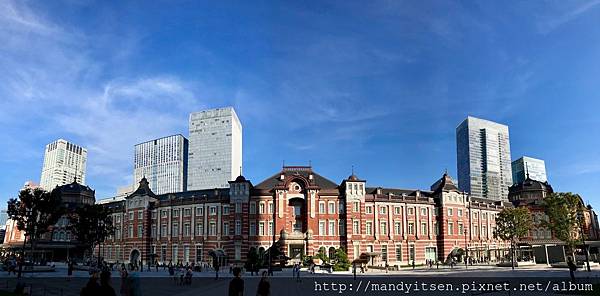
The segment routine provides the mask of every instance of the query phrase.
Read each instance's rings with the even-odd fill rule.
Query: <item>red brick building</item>
[[[506,243],[493,239],[494,219],[504,203],[473,199],[460,191],[446,174],[432,186],[432,191],[367,187],[366,181],[352,175],[338,184],[316,173],[310,166],[286,166],[278,173],[255,185],[241,176],[230,182],[230,188],[193,191],[157,196],[151,192],[145,179],[141,180],[139,188],[124,200],[105,204],[113,210],[113,221],[117,228],[115,235],[105,243],[102,252],[107,261],[136,262],[143,258],[144,264],[154,257],[160,262],[209,262],[209,252],[220,255],[224,262],[244,262],[250,248],[267,250],[275,240],[280,243],[284,253],[293,260],[299,259],[301,254],[314,255],[323,247],[330,253],[339,248],[346,248],[350,261],[365,253],[371,257],[371,265],[408,265],[414,260],[418,265],[428,259],[445,261],[452,252],[464,248],[466,243],[473,257],[496,259],[500,254],[497,250],[506,248]]]

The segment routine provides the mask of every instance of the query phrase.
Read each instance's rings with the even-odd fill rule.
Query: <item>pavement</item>
[[[497,284],[507,282],[516,283],[522,281],[547,283],[546,290],[552,284],[569,281],[569,270],[553,268],[542,265],[512,268],[489,266],[458,266],[453,268],[443,267],[430,269],[426,268],[404,268],[398,271],[371,270],[363,274],[358,273],[355,281],[351,272],[317,273],[309,273],[305,270],[301,271],[300,281],[295,280],[291,268],[276,272],[270,278],[272,295],[292,296],[297,295],[336,295],[352,293],[356,294],[365,287],[370,287],[378,283],[394,284],[396,289],[399,283],[407,284],[436,283],[454,284],[457,289],[464,287],[465,283],[475,285],[480,283]],[[219,274],[219,279],[215,280],[213,271],[194,272],[192,284],[188,286],[180,286],[168,275],[168,271],[161,268],[157,271],[133,272],[139,278],[142,295],[167,295],[171,296],[198,295],[227,295],[228,284],[232,277],[228,270]],[[90,273],[83,271],[74,271],[73,278],[68,279],[66,266],[57,266],[56,272],[38,273],[24,273],[22,279],[32,290],[32,295],[79,295],[80,290],[86,283]],[[453,291],[457,295],[547,295],[552,291],[529,291],[523,293],[499,291]],[[591,272],[579,269],[576,273],[577,281],[600,283],[600,267],[594,267]],[[246,295],[254,295],[260,276],[245,273],[241,276],[245,282]],[[0,271],[0,290],[13,290],[17,283],[16,277]],[[346,284],[345,292],[319,289],[321,283]],[[374,292],[365,288],[363,295],[398,295],[399,293],[378,290]],[[119,296],[120,281],[118,272],[113,271],[112,284]],[[409,294],[438,295],[448,295],[448,293],[434,293],[412,289]],[[355,289],[351,293],[348,289]]]

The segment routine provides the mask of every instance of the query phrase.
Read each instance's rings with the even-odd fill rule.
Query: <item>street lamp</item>
[[[465,228],[463,232],[464,233],[465,245],[465,267],[467,270],[468,266],[468,253],[467,236],[467,229]]]
[[[591,271],[589,262],[588,249],[585,240],[585,236],[583,226],[584,228],[584,222],[583,215],[582,211],[578,211],[577,214],[578,219],[580,223],[580,231],[585,254],[587,269],[588,273],[589,272]]]

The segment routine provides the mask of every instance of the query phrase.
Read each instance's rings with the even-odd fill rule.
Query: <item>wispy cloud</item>
[[[554,14],[547,15],[540,17],[538,23],[537,22],[538,30],[543,34],[547,34],[553,31],[559,27],[567,23],[572,21],[577,18],[589,11],[595,8],[600,4],[600,0],[592,0],[590,1],[577,1],[577,3],[574,7],[572,4],[574,2],[563,1],[559,1],[560,7],[558,12]]]

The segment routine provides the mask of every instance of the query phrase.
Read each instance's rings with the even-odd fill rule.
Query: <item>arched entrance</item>
[[[130,254],[130,263],[135,264],[137,264],[139,262],[140,258],[140,251],[136,249],[133,249]]]

